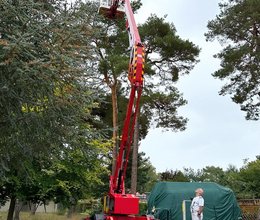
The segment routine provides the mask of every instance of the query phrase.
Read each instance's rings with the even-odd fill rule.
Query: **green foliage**
[[[146,120],[153,124],[158,128],[159,127],[163,128],[167,130],[170,129],[174,131],[181,131],[185,130],[185,126],[188,120],[182,116],[178,116],[177,112],[178,108],[186,104],[188,102],[182,98],[182,94],[180,94],[176,88],[172,87],[167,91],[161,92],[162,91],[157,91],[148,95],[144,95],[142,102],[142,114],[146,115]]]
[[[52,199],[67,206],[75,205],[80,198],[100,196],[107,181],[110,158],[108,142],[103,140],[103,134],[100,130],[103,121],[107,129],[112,126],[103,119],[107,117],[108,109],[96,110],[107,100],[103,94],[109,90],[101,84],[105,81],[108,87],[116,86],[120,105],[119,112],[125,112],[126,99],[128,95],[127,72],[129,56],[127,31],[123,20],[107,20],[96,14],[97,8],[95,3],[89,2],[84,4],[80,1],[71,5],[62,0],[54,1],[2,1],[0,7],[0,127],[1,131],[0,142],[1,203],[10,197],[22,200],[29,200],[35,203]],[[141,138],[145,137],[154,117],[156,126],[178,130],[183,130],[187,120],[177,116],[177,108],[187,103],[182,96],[172,84],[178,80],[180,73],[188,73],[197,61],[199,49],[190,42],[182,40],[176,35],[173,25],[169,24],[162,19],[152,16],[140,29],[147,47],[146,85],[141,120]],[[152,184],[157,178],[155,171],[148,159],[141,156],[139,166],[139,180],[138,191],[142,192],[150,189]],[[148,28],[155,23],[166,28],[162,33],[158,32],[154,42]],[[162,87],[150,83],[157,79],[164,83]],[[141,6],[140,0],[134,3],[134,11]],[[161,61],[154,60],[152,53],[161,56]],[[119,119],[123,121],[123,116]]]
[[[147,213],[147,211],[148,207],[147,202],[139,202],[139,214],[142,215],[146,215]]]
[[[165,129],[170,129],[174,131],[181,131],[185,129],[187,120],[177,114],[178,108],[188,103],[183,99],[182,95],[173,84],[178,81],[180,74],[188,74],[193,67],[198,62],[199,48],[189,41],[181,39],[176,33],[174,26],[165,21],[165,18],[159,18],[152,14],[145,23],[139,26],[139,32],[146,48],[145,75],[145,84],[141,101],[141,108],[139,120],[139,139],[143,139],[147,135],[148,131],[151,126],[161,127]],[[107,132],[109,136],[113,132],[113,138],[120,133],[125,115],[126,105],[129,92],[127,73],[129,58],[129,51],[127,51],[129,41],[125,27],[125,21],[120,19],[112,20],[107,19],[102,16],[97,16],[93,14],[92,30],[97,30],[92,39],[96,55],[99,59],[96,64],[97,78],[100,78],[100,82],[104,84],[104,90],[107,90],[107,97],[102,104],[101,108],[98,108],[95,113],[99,115],[101,119],[107,123],[107,127],[113,127],[113,130]],[[138,165],[138,176],[137,191],[144,192],[145,189],[150,188],[152,183],[157,177],[151,165],[141,160],[142,164]],[[140,1],[137,1],[133,3],[134,12],[141,6]],[[151,176],[143,175],[145,172],[141,169],[141,165],[142,165]],[[126,187],[130,188],[129,179],[126,179]],[[149,186],[144,185],[145,182],[149,182]],[[112,101],[108,100],[111,94]],[[131,172],[127,171],[128,177]],[[117,147],[115,143],[114,149]],[[96,3],[93,3],[94,8]]]
[[[92,109],[98,107],[99,97],[99,91],[93,78],[93,72],[90,64],[95,61],[90,40],[93,33],[89,25],[90,19],[88,11],[90,7],[86,4],[78,3],[74,5],[69,5],[64,1],[2,1],[0,7],[0,123],[0,174],[1,178],[0,185],[1,190],[0,198],[3,203],[10,197],[17,198],[21,200],[29,200],[36,203],[50,199],[61,202],[66,206],[74,205],[78,199],[87,196],[95,196],[92,189],[98,184],[102,186],[101,175],[107,172],[104,162],[100,157],[107,152],[107,146],[103,140],[103,132],[92,125],[97,119],[91,114]]]
[[[241,179],[240,170],[239,170],[234,166],[230,165],[225,172],[225,183],[224,185],[228,187],[234,191],[238,199],[239,198],[252,198],[245,189],[246,183]]]
[[[144,42],[146,46],[146,53],[147,71],[146,71],[149,76],[156,72],[160,78],[160,81],[164,83],[169,82],[169,83],[176,82],[179,78],[180,74],[188,73],[194,66],[198,62],[197,57],[200,51],[198,47],[188,40],[183,40],[176,34],[176,30],[173,24],[165,21],[165,18],[160,18],[155,15],[151,15],[147,20],[140,28],[140,33]]]
[[[260,194],[259,192],[260,186],[259,171],[260,173],[260,163],[259,156],[256,156],[256,160],[250,162],[246,159],[243,167],[239,169],[232,165],[229,165],[226,171],[219,167],[211,166],[207,166],[200,170],[195,171],[194,169],[190,168],[184,168],[184,173],[183,171],[184,176],[189,180],[186,181],[205,182],[214,182],[224,186],[228,187],[233,190],[237,198],[242,199],[248,199],[259,198]],[[168,174],[169,176],[169,171]]]
[[[177,114],[178,108],[186,104],[188,102],[183,99],[182,95],[174,85],[178,80],[181,74],[188,74],[193,67],[198,62],[197,57],[199,53],[199,48],[189,41],[181,39],[176,33],[174,25],[165,21],[165,18],[160,18],[155,15],[151,15],[143,25],[139,27],[141,37],[146,47],[145,83],[143,103],[141,107],[141,113],[148,116],[149,124],[166,129],[170,129],[174,131],[184,130],[188,120]]]
[[[0,45],[1,55],[0,59],[1,67],[1,130],[5,131],[1,138],[1,151],[5,145],[9,147],[4,149],[4,158],[1,158],[3,164],[11,157],[26,157],[34,155],[37,152],[46,150],[50,152],[58,147],[63,148],[65,143],[72,143],[73,139],[82,129],[90,131],[89,127],[85,125],[77,129],[74,125],[89,117],[88,111],[94,106],[91,90],[80,82],[84,75],[84,69],[75,65],[83,64],[87,54],[88,48],[86,48],[89,32],[87,28],[80,32],[81,27],[73,20],[78,16],[76,11],[68,11],[61,5],[62,1],[57,1],[55,4],[49,3],[18,2],[14,5],[6,1],[1,6],[1,40],[6,43]]]
[[[259,158],[254,161],[246,163],[245,165],[240,171],[241,180],[242,180],[245,184],[246,182],[244,191],[246,191],[251,197],[255,198],[259,198],[260,196],[260,178],[259,174],[260,170],[260,162]]]
[[[148,157],[145,157],[145,153],[143,152],[139,152],[138,154],[137,173],[137,187],[136,191],[142,194],[143,193],[151,191],[152,188],[158,179],[155,169],[150,162]],[[131,183],[130,179],[131,173],[132,161],[130,160],[127,168],[126,183],[125,181],[126,188],[130,189],[131,187]]]
[[[203,176],[202,178],[203,173],[202,170],[198,169],[199,170],[195,170],[191,168],[184,168],[183,172],[186,177],[187,177],[189,182],[199,182],[203,181]]]
[[[188,40],[183,40],[177,35],[173,25],[166,22],[164,18],[159,18],[152,14],[145,23],[139,26],[139,30],[142,40],[146,47],[145,76],[145,85],[142,100],[145,100],[141,106],[141,134],[141,138],[145,137],[149,128],[152,124],[158,127],[162,127],[166,129],[171,129],[175,131],[184,130],[188,120],[176,114],[179,107],[185,105],[186,101],[182,98],[182,94],[174,86],[174,82],[178,81],[180,75],[188,73],[198,61],[197,57],[199,53],[200,49]],[[127,33],[125,29],[124,20],[111,20],[96,16],[92,28],[100,31],[94,36],[93,41],[96,47],[97,56],[100,59],[97,70],[99,71],[101,80],[105,81],[108,87],[117,86],[118,97],[123,96],[128,97],[128,93],[129,89],[127,83],[127,72],[129,57],[129,52],[125,50],[129,45]],[[124,106],[119,101],[119,112],[125,112]]]
[[[160,181],[164,181],[177,182],[187,182],[188,180],[188,179],[183,173],[183,172],[177,170],[175,171],[171,170],[167,170],[164,172],[160,173]]]
[[[203,181],[212,182],[216,182],[220,184],[220,185],[224,185],[225,183],[225,173],[222,168],[218,167],[210,166],[205,166],[207,167],[203,168],[202,173],[203,173],[202,178],[205,180]]]
[[[236,172],[236,168],[232,167],[234,166],[230,166],[230,168],[225,171],[222,168],[213,166],[206,166],[205,168],[201,169],[195,170],[191,168],[184,168],[184,176],[188,178],[188,181],[195,182],[213,182],[217,183],[221,185],[227,186],[230,182],[228,181],[233,181],[233,179],[228,177],[230,176],[232,172]]]
[[[214,77],[225,81],[226,83],[220,91],[220,95],[231,95],[232,101],[240,105],[242,111],[246,111],[246,119],[255,120],[259,119],[260,104],[259,100],[260,88],[259,80],[260,50],[260,5],[258,0],[229,0],[219,4],[221,11],[214,20],[209,21],[208,26],[209,32],[205,34],[208,40],[218,39],[226,47],[215,56],[221,59],[221,69],[217,70],[213,75]]]

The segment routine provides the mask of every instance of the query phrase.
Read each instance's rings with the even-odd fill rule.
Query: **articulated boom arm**
[[[127,20],[126,23],[126,27],[129,35],[130,53],[130,57],[128,74],[128,78],[131,84],[131,90],[127,110],[123,128],[122,137],[120,144],[119,152],[117,158],[115,171],[110,180],[110,193],[118,193],[125,194],[124,184],[125,180],[127,166],[131,147],[132,143],[135,124],[139,107],[139,103],[143,85],[144,61],[144,47],[141,42],[138,30],[136,24],[131,6],[129,0],[124,0],[120,3],[125,5],[125,12]],[[119,0],[114,0],[110,10],[112,11],[119,6]]]
[[[143,87],[144,61],[144,46],[141,42],[139,34],[134,17],[132,9],[130,4],[130,0],[100,0],[101,4],[99,12],[109,18],[119,18],[126,14],[126,27],[129,36],[130,52],[130,58],[128,72],[128,78],[131,84],[131,88],[128,105],[124,122],[120,147],[117,157],[115,170],[110,179],[110,185],[109,192],[104,201],[104,211],[106,215],[106,220],[149,220],[153,218],[142,216],[137,216],[139,212],[139,198],[132,194],[126,194],[124,183],[125,183],[126,171],[132,143],[135,125],[138,115],[140,99]]]

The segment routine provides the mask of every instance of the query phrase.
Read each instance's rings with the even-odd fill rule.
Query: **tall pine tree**
[[[214,56],[221,60],[221,68],[214,73],[213,72],[213,77],[223,80],[225,84],[220,91],[220,95],[230,95],[234,103],[240,105],[241,110],[246,112],[246,119],[251,120],[258,120],[260,111],[260,73],[259,69],[260,63],[260,7],[259,0],[230,0],[221,2],[219,5],[221,11],[214,20],[209,21],[208,26],[209,31],[206,34],[207,40],[211,40],[218,39],[221,44],[225,46],[223,50]]]

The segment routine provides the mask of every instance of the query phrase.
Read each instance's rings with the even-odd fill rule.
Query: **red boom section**
[[[142,91],[143,83],[144,63],[143,65],[144,59],[144,47],[141,45],[136,45],[134,49],[134,56],[132,60],[129,65],[129,72],[128,77],[131,83],[131,88],[128,105],[125,118],[119,152],[117,159],[117,162],[114,175],[112,177],[112,184],[110,187],[110,193],[124,193],[124,182],[126,174],[126,170],[132,143],[135,123],[137,119],[137,114],[138,112],[140,99]]]
[[[127,18],[126,25],[129,37],[130,49],[131,49],[128,73],[128,78],[131,84],[131,88],[122,134],[119,151],[117,157],[115,171],[110,177],[110,185],[109,192],[104,202],[104,211],[106,214],[106,220],[122,220],[139,219],[137,220],[151,219],[151,217],[137,216],[139,213],[139,199],[134,195],[125,193],[125,189],[124,182],[125,184],[126,171],[130,153],[136,121],[138,115],[140,99],[143,87],[144,61],[144,46],[141,42],[131,6],[129,0],[112,0],[108,10],[103,6],[100,11],[110,18],[118,18],[119,12],[117,9],[120,5],[124,5],[126,17]]]

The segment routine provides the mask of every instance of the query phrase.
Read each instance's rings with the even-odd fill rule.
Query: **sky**
[[[182,170],[185,168],[201,169],[207,166],[217,166],[225,169],[230,165],[234,165],[238,168],[242,167],[244,163],[244,159],[255,160],[255,156],[260,154],[259,149],[259,137],[260,125],[259,121],[247,121],[245,118],[245,113],[240,110],[239,105],[234,104],[228,96],[219,96],[218,93],[224,83],[219,80],[213,78],[211,74],[218,69],[220,61],[214,58],[213,55],[219,52],[222,48],[220,44],[216,41],[212,42],[206,42],[204,35],[207,31],[207,22],[215,18],[219,11],[218,4],[219,0],[199,0],[195,1],[191,0],[142,0],[143,5],[136,16],[135,16],[137,23],[142,23],[153,13],[161,17],[167,14],[166,20],[173,23],[177,30],[177,34],[183,39],[188,39],[201,48],[200,61],[191,72],[189,75],[181,77],[179,81],[176,85],[185,98],[189,102],[186,106],[179,109],[179,115],[186,116],[189,120],[186,131],[180,132],[162,131],[159,129],[150,130],[147,136],[141,143],[139,151],[144,151],[158,173],[168,170]]]

